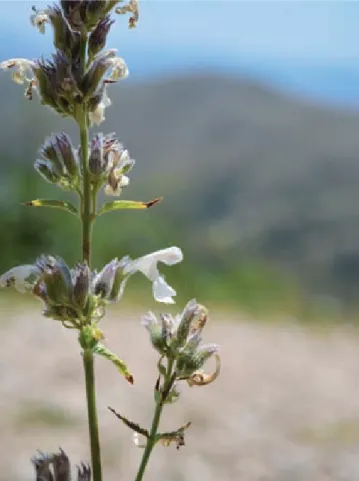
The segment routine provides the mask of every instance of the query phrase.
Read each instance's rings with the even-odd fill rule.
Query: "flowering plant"
[[[0,287],[13,287],[23,293],[30,293],[43,303],[43,316],[60,322],[65,328],[76,329],[83,359],[90,440],[92,473],[94,481],[101,481],[102,473],[95,387],[94,356],[99,355],[109,360],[131,384],[135,381],[125,362],[107,348],[99,324],[105,315],[107,305],[118,301],[122,298],[127,281],[132,274],[140,272],[151,281],[155,300],[162,303],[173,304],[176,292],[165,280],[158,270],[158,264],[175,265],[183,260],[181,248],[169,247],[133,260],[128,256],[112,260],[99,271],[93,269],[91,263],[92,229],[96,217],[111,211],[125,209],[147,209],[157,204],[162,198],[156,198],[148,202],[115,199],[98,206],[98,195],[103,188],[105,195],[119,197],[129,182],[128,174],[136,163],[114,134],[95,133],[90,139],[89,128],[103,123],[106,109],[112,104],[107,92],[108,87],[129,76],[125,61],[116,55],[116,50],[105,50],[107,36],[114,22],[113,13],[129,14],[129,28],[135,27],[139,17],[137,0],[131,0],[125,5],[119,0],[96,1],[92,0],[62,1],[41,11],[34,8],[30,21],[43,34],[48,23],[52,26],[55,51],[50,60],[41,59],[33,61],[21,58],[10,59],[0,64],[1,69],[12,71],[12,79],[19,84],[25,84],[25,96],[31,100],[35,91],[42,103],[63,117],[69,117],[78,124],[80,143],[76,148],[65,132],[50,135],[45,141],[34,164],[36,171],[47,181],[78,196],[78,206],[66,201],[47,199],[38,199],[25,203],[29,206],[57,208],[77,216],[82,223],[82,259],[71,269],[62,258],[52,255],[42,255],[32,263],[14,267],[0,277]],[[155,384],[155,405],[152,425],[149,431],[110,408],[112,412],[134,431],[136,444],[145,448],[135,481],[142,480],[153,447],[158,443],[168,445],[173,442],[180,446],[184,443],[184,433],[189,423],[172,432],[159,433],[159,424],[163,407],[179,399],[178,383],[185,380],[191,386],[203,386],[213,381],[219,373],[219,350],[216,344],[202,344],[202,331],[208,319],[207,309],[192,299],[185,307],[181,315],[160,314],[160,322],[152,312],[143,317],[142,323],[148,331],[151,343],[158,353],[158,378]],[[62,451],[58,454],[34,458],[38,479],[51,479],[50,464],[54,470],[69,468],[68,456]],[[208,376],[202,372],[203,365],[213,354],[217,362],[216,371]],[[78,479],[90,479],[91,469],[84,464],[79,470]]]

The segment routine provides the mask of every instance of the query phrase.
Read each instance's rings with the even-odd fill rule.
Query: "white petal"
[[[46,8],[45,10],[37,11],[33,14],[30,17],[30,21],[33,26],[35,26],[43,35],[45,32],[45,22],[49,22],[49,18],[48,11]]]
[[[105,187],[104,191],[105,195],[110,196],[120,196],[120,195],[122,191],[121,184],[119,183],[116,189],[112,189],[111,185],[107,184]]]
[[[172,304],[176,302],[171,298],[176,295],[176,291],[170,286],[166,283],[163,277],[159,276],[153,283],[153,293],[154,299],[158,302],[166,303],[167,304]]]
[[[121,57],[117,57],[113,59],[112,60],[112,70],[110,74],[109,78],[114,81],[118,81],[127,77],[128,77],[129,73],[127,66],[124,60],[125,59],[119,58]]]
[[[129,177],[125,175],[121,175],[121,177],[119,183],[120,187],[125,187],[129,185],[130,181]]]
[[[131,272],[140,271],[151,280],[154,281],[159,277],[159,273],[157,267],[157,262],[162,262],[167,265],[173,265],[178,263],[183,260],[183,254],[180,248],[174,246],[169,248],[163,249],[147,255],[133,261],[125,267],[124,272]]]
[[[38,279],[41,274],[40,269],[33,265],[21,265],[23,266],[18,266],[11,269],[5,273],[0,277],[0,287],[15,287],[18,291],[22,293],[26,292],[31,291]]]
[[[14,68],[15,70],[12,76],[13,80],[17,83],[24,83],[25,81],[29,82],[33,77],[33,73],[32,69],[34,66],[34,62],[23,58],[13,58],[0,63],[0,68],[4,70],[10,69]]]
[[[104,106],[101,102],[96,108],[94,111],[89,113],[89,118],[91,125],[98,125],[102,123],[105,119],[104,112],[105,107]]]

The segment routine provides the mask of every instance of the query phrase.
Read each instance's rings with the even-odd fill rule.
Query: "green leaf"
[[[147,209],[153,206],[161,201],[163,197],[159,197],[152,200],[148,202],[137,201],[119,200],[108,202],[102,205],[97,214],[101,215],[108,212],[125,209],[142,210]]]
[[[22,205],[35,207],[45,207],[56,208],[67,211],[68,212],[72,214],[77,215],[78,211],[76,207],[71,203],[67,201],[58,200],[42,199],[37,199],[35,200],[23,203]]]
[[[104,346],[98,343],[93,349],[93,352],[99,355],[112,362],[120,373],[125,377],[128,382],[132,384],[134,383],[134,379],[127,366],[126,363]]]

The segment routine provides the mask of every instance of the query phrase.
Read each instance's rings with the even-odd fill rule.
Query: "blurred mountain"
[[[106,132],[115,131],[137,161],[126,196],[130,198],[148,198],[163,194],[166,200],[158,208],[158,224],[152,225],[151,238],[161,237],[173,241],[166,233],[167,224],[174,230],[190,258],[209,270],[234,265],[239,259],[254,258],[268,262],[299,278],[303,285],[319,293],[333,293],[347,300],[355,299],[359,281],[359,114],[299,101],[246,80],[207,76],[171,78],[151,84],[122,84],[109,89],[113,104],[107,111],[107,122],[100,127]],[[0,134],[1,164],[1,178],[6,180],[3,191],[12,194],[7,173],[35,159],[37,150],[46,135],[61,128],[76,133],[75,126],[68,130],[69,123],[57,119],[52,112],[42,110],[35,99],[31,104],[22,98],[22,91],[5,76],[0,77],[3,122]],[[41,195],[41,186],[28,178],[28,190],[34,198]]]

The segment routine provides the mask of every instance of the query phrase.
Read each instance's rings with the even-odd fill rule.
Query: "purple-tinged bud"
[[[80,35],[78,32],[74,32],[70,27],[69,23],[64,16],[61,10],[58,6],[54,5],[47,9],[47,13],[54,30],[54,42],[55,48],[62,52],[70,58],[75,58],[79,55]]]
[[[148,312],[142,319],[141,323],[148,331],[150,336],[150,340],[153,346],[161,355],[165,355],[167,352],[167,339],[160,324],[158,322],[155,316],[152,312]]]
[[[106,171],[106,165],[104,157],[104,144],[103,146],[104,137],[102,133],[98,133],[92,138],[90,150],[89,161],[89,169],[91,173],[95,176],[99,176]]]
[[[73,300],[75,305],[81,309],[82,309],[86,306],[90,292],[90,287],[91,273],[89,268],[87,264],[77,264],[72,271],[73,295]]]
[[[114,21],[115,20],[111,20],[109,15],[108,15],[99,21],[95,28],[91,33],[89,38],[88,49],[88,54],[91,59],[100,52],[104,48],[106,44],[107,36]]]
[[[84,76],[81,85],[81,89],[86,98],[90,98],[97,90],[102,81],[107,71],[111,68],[112,64],[112,60],[115,56],[115,50],[109,50],[98,55],[94,60],[91,66]]]
[[[78,174],[78,164],[72,144],[70,139],[68,135],[64,133],[56,134],[55,140],[56,138],[56,143],[57,149],[61,156],[62,161],[70,175],[75,176]]]
[[[185,307],[181,316],[176,335],[175,342],[176,346],[181,347],[185,345],[190,329],[190,327],[195,318],[195,317],[198,312],[199,307],[195,299],[189,301]]]
[[[98,22],[106,16],[120,1],[120,0],[76,0],[61,0],[61,6],[65,16],[73,29],[81,31],[85,30],[90,31],[96,26]]]
[[[71,272],[67,265],[60,257],[43,256],[37,261],[37,265],[43,272],[42,278],[46,287],[46,291],[50,302],[55,305],[69,304],[72,297],[72,283]]]
[[[178,357],[176,370],[179,378],[188,378],[195,372],[201,369],[206,361],[213,355],[219,353],[219,346],[215,344],[207,344],[199,347],[195,350],[185,349],[181,351]]]
[[[42,159],[37,159],[34,164],[34,167],[45,180],[53,184],[57,184],[61,181],[61,176],[55,171],[54,166],[50,161]]]
[[[114,259],[104,267],[101,272],[96,275],[93,282],[93,293],[103,298],[107,298],[110,294],[112,290],[115,279],[116,272],[120,262],[116,259]]]
[[[76,112],[76,105],[83,97],[82,93],[79,89],[76,80],[72,71],[72,66],[68,59],[59,49],[53,56],[53,61],[46,61],[42,59],[38,60],[33,69],[37,82],[37,86],[42,104],[47,105],[63,116],[74,116]]]
[[[59,152],[58,147],[56,141],[56,136],[54,135],[47,138],[41,148],[40,152],[43,157],[53,165],[53,170],[60,176],[64,175],[64,165],[60,156],[59,157]]]

